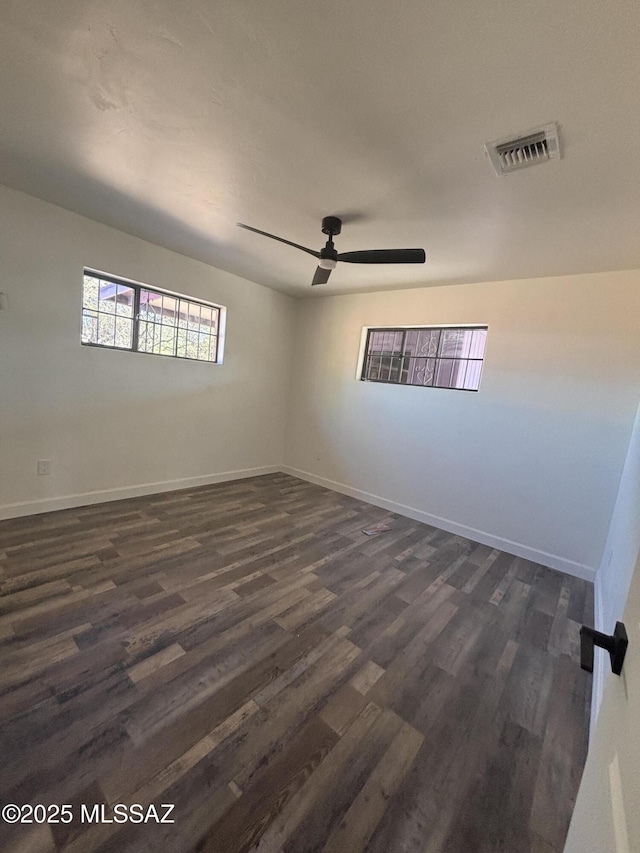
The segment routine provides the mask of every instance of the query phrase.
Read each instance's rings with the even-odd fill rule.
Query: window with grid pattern
[[[120,349],[218,363],[220,314],[219,307],[92,272],[85,270],[83,286],[83,317],[81,342],[86,345]]]
[[[487,332],[487,326],[465,327],[384,328],[369,329],[367,334],[361,380],[368,381],[474,391],[479,390]]]

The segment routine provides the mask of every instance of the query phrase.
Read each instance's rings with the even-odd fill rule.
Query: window
[[[477,391],[479,387],[488,327],[466,327],[442,327],[370,328],[367,333],[361,379],[367,381]]]
[[[120,349],[211,362],[219,362],[220,307],[197,301],[85,270],[83,289],[83,305],[82,344]]]

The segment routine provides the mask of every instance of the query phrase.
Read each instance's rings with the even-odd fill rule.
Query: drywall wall
[[[607,633],[612,632],[615,621],[620,618],[625,605],[632,576],[640,548],[640,405],[637,412],[627,452],[603,558],[598,574],[598,585],[601,598],[601,615],[604,628],[610,627]]]
[[[0,186],[0,290],[7,295],[8,310],[0,310],[0,515],[5,517],[196,484],[280,468],[282,460],[295,303],[291,298],[14,191]],[[228,308],[223,366],[155,356],[85,347],[80,344],[82,275],[86,266],[224,305]],[[51,459],[51,475],[37,476],[37,459]]]
[[[595,587],[595,628],[607,634],[612,634],[616,622],[622,618],[634,569],[640,552],[640,405],[637,412],[621,478],[617,497],[601,564],[596,576]],[[597,649],[594,670],[594,686],[591,711],[592,729],[598,714],[606,680],[610,675],[609,657],[606,652]]]
[[[599,717],[590,741],[589,751],[569,831],[564,853],[640,853],[640,775],[637,770],[640,765],[640,559],[635,565],[626,606],[617,616],[624,621],[628,634],[629,644],[621,676],[614,675],[609,671]],[[631,540],[637,538],[638,516],[628,531]],[[559,739],[557,746],[560,751],[564,747]]]
[[[288,471],[545,564],[592,580],[601,561],[636,410],[640,383],[640,271],[418,289],[306,300],[299,305],[291,412],[286,455]],[[355,377],[363,326],[487,323],[489,329],[482,382],[478,393],[362,382]]]

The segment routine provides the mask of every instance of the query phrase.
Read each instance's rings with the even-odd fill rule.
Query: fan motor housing
[[[328,245],[321,249],[319,255],[321,259],[333,260],[333,261],[337,262],[338,258],[338,254],[336,250],[332,248],[334,244],[330,243],[331,249]]]
[[[342,222],[340,218],[332,216],[323,217],[322,224],[322,232],[327,235],[332,236],[340,235]]]

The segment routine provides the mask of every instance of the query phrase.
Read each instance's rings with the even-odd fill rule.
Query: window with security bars
[[[113,348],[218,363],[219,344],[220,308],[173,294],[85,271],[83,287],[83,317],[81,342],[86,345]]]
[[[391,328],[368,330],[361,379],[367,381],[473,391],[479,390],[488,327],[465,327]]]

